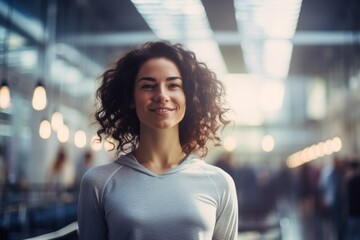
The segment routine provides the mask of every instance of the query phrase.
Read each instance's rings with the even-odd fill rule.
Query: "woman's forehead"
[[[149,74],[151,75],[164,74],[174,74],[179,76],[181,75],[180,71],[178,67],[173,61],[166,58],[151,58],[142,64],[137,74],[137,77]]]

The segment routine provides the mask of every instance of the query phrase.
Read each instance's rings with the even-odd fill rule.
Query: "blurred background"
[[[1,79],[0,102],[0,239],[77,239],[76,206],[78,187],[82,175],[89,167],[114,161],[115,155],[109,144],[93,141],[98,126],[94,125],[95,93],[100,75],[122,51],[135,44],[161,39],[183,43],[214,71],[226,87],[228,101],[232,109],[230,116],[235,122],[220,133],[223,138],[222,146],[210,150],[207,161],[228,171],[235,180],[239,201],[239,239],[359,239],[359,210],[360,98],[360,2],[355,0],[122,0],[0,0],[0,75]]]

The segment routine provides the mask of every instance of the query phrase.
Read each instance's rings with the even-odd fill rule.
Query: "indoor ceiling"
[[[57,37],[78,46],[84,53],[102,65],[106,64],[115,53],[120,51],[136,42],[156,38],[151,36],[152,30],[130,0],[112,1],[82,0],[75,1],[71,0],[58,1]],[[295,35],[293,39],[294,46],[289,71],[289,75],[323,75],[326,67],[336,60],[344,58],[344,54],[353,54],[354,43],[359,43],[360,19],[360,2],[356,0],[303,0]],[[207,18],[215,39],[219,45],[222,56],[229,73],[248,73],[244,61],[244,56],[241,44],[241,39],[235,14],[234,0],[202,0],[205,9]],[[84,35],[97,36],[99,37],[95,39],[80,37]],[[32,1],[23,1],[29,5]],[[108,39],[113,36],[113,40]],[[73,42],[70,40],[74,37]]]
[[[0,0],[8,6],[13,5],[15,10],[23,16],[36,21],[42,21],[45,3],[49,4],[56,3],[56,24],[55,41],[67,43],[76,47],[85,55],[102,66],[106,65],[114,54],[133,44],[145,40],[157,39],[152,30],[134,5],[131,0],[108,0],[104,1],[92,0],[30,0]],[[292,39],[294,44],[289,73],[297,75],[323,75],[324,62],[330,62],[335,59],[339,59],[345,54],[349,54],[354,42],[358,42],[360,26],[360,2],[356,0],[303,0],[295,35]],[[202,3],[215,40],[218,42],[221,53],[229,73],[246,73],[247,69],[244,63],[244,54],[240,43],[241,39],[235,14],[234,0],[203,0]],[[14,28],[35,41],[31,26],[23,25]],[[5,8],[1,13],[3,22],[6,15]]]
[[[323,75],[323,63],[341,58],[347,52],[346,47],[352,48],[352,40],[357,42],[359,37],[360,23],[360,2],[356,0],[303,0],[295,36],[293,54],[290,66],[290,74],[305,75]],[[65,37],[69,35],[78,35],[82,32],[94,34],[147,32],[151,30],[130,0],[112,1],[83,0],[83,1],[59,1],[59,35]],[[221,52],[229,72],[234,73],[246,73],[240,41],[236,38],[238,31],[233,0],[202,0],[210,26],[218,40]],[[96,49],[91,44],[88,48],[92,49],[96,55],[93,59],[98,59],[101,65],[109,61],[108,56],[112,56],[114,52],[121,51],[124,46],[110,46],[104,49],[105,44]],[[226,42],[224,38],[230,34],[231,41]],[[344,34],[350,38],[343,40]],[[84,6],[81,10],[81,2]],[[84,16],[80,16],[83,10]],[[73,13],[67,10],[72,9]],[[78,2],[78,7],[74,6]]]

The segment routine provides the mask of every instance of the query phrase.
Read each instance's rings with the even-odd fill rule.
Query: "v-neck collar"
[[[128,153],[130,154],[120,156],[115,162],[125,165],[134,169],[138,171],[140,171],[148,175],[156,177],[164,177],[178,172],[193,165],[193,163],[199,162],[200,160],[195,158],[191,155],[187,155],[182,159],[178,165],[174,167],[159,174],[153,171],[141,164],[140,163],[132,153]]]

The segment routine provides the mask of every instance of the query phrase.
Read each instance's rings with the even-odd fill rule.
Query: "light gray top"
[[[100,240],[104,239],[115,240],[224,240],[236,240],[238,233],[238,209],[236,192],[234,182],[228,174],[219,168],[206,163],[194,156],[190,155],[176,167],[159,175],[146,168],[137,161],[133,155],[129,154],[121,157],[112,163],[95,167],[86,172],[83,178],[80,191],[78,210],[79,235],[81,240]]]

